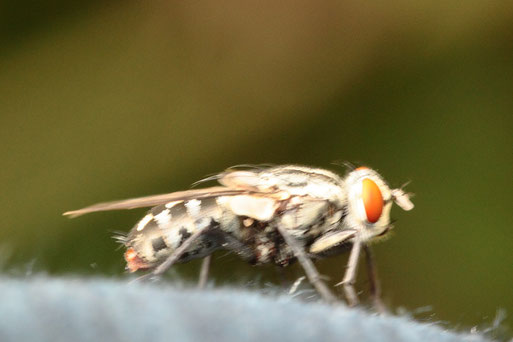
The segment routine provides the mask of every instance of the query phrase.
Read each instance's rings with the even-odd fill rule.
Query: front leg
[[[365,255],[366,253],[366,259],[367,271],[370,284],[370,290],[374,306],[376,310],[380,313],[386,313],[386,308],[384,304],[381,299],[381,288],[373,255],[372,251],[370,247],[364,244]]]
[[[359,303],[354,287],[358,265],[359,257],[362,245],[361,241],[357,237],[354,242],[351,250],[347,267],[343,280],[336,285],[343,285],[345,294],[349,305],[351,306],[355,306]]]

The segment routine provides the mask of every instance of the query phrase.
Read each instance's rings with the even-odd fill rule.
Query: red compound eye
[[[369,222],[374,223],[378,221],[381,215],[383,208],[384,203],[381,192],[377,184],[370,179],[366,178],[362,182],[362,198],[366,213],[367,219]]]

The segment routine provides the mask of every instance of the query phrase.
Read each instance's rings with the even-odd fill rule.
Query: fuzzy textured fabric
[[[284,295],[264,295],[260,293],[228,288],[201,290],[174,287],[164,284],[129,284],[125,280],[51,278],[35,277],[24,279],[0,278],[0,342],[45,341],[53,342],[66,341],[132,341],[136,342],[167,341],[185,342],[192,341],[350,341],[441,341],[487,341],[483,336],[450,332],[432,324],[419,323],[405,317],[381,316],[342,305],[330,306],[320,303],[306,303]]]

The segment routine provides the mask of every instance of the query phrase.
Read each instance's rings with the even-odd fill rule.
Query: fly
[[[124,255],[128,271],[149,270],[147,276],[158,277],[174,264],[204,257],[200,280],[203,285],[206,280],[211,253],[221,248],[233,252],[252,264],[273,263],[284,267],[297,259],[310,282],[325,301],[333,303],[336,299],[311,261],[350,250],[349,260],[343,279],[338,285],[342,285],[349,305],[356,305],[358,301],[354,287],[359,257],[362,249],[366,252],[368,269],[373,297],[378,308],[383,308],[379,298],[379,286],[369,245],[387,234],[391,230],[390,213],[393,201],[406,212],[414,207],[407,194],[401,188],[392,190],[377,172],[367,167],[361,167],[350,170],[343,178],[328,170],[303,166],[287,165],[281,166],[226,171],[208,179],[216,179],[220,186],[104,203],[64,213],[71,217],[99,211],[153,207],[132,229],[121,241],[127,247]]]

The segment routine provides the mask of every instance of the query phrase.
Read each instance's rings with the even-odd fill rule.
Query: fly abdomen
[[[163,261],[196,231],[207,226],[207,233],[203,234],[180,258],[178,262],[184,262],[196,258],[201,258],[211,254],[215,250],[222,246],[223,240],[217,228],[227,219],[223,217],[223,211],[214,198],[209,199],[170,202],[153,208],[138,222],[128,235],[126,241],[127,251],[125,255],[128,269],[133,272],[139,269],[152,268]]]

